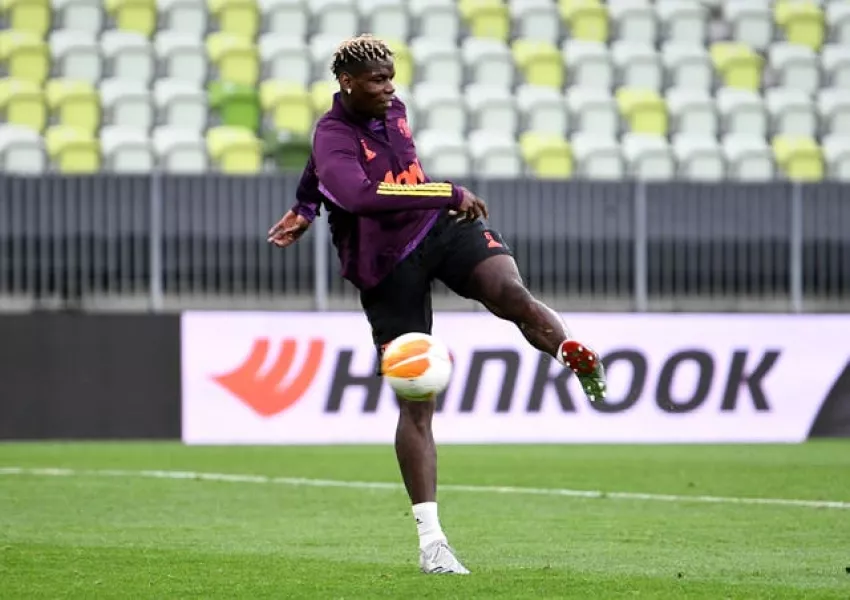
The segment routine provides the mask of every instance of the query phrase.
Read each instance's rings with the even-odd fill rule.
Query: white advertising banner
[[[609,394],[605,402],[592,404],[585,398],[577,381],[553,360],[529,346],[515,326],[486,313],[436,313],[433,333],[447,343],[455,358],[454,376],[435,417],[434,432],[438,443],[716,443],[803,442],[829,394],[846,393],[834,388],[850,359],[850,316],[568,314],[563,316],[577,338],[596,348],[608,365]],[[357,313],[242,313],[190,312],[182,316],[182,438],[187,444],[305,444],[392,443],[398,409],[389,387],[375,374],[376,354],[365,317]]]

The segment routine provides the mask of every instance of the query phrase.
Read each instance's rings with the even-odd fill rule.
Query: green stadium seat
[[[223,125],[241,127],[256,133],[260,130],[261,111],[258,91],[254,87],[222,81],[215,81],[210,84],[208,94],[208,104],[211,109],[217,111]]]

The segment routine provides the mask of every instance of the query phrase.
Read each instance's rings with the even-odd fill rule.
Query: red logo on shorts
[[[488,243],[487,248],[501,248],[504,246],[494,239],[491,232],[485,230],[484,236]]]

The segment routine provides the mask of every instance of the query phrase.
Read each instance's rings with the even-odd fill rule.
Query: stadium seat
[[[146,133],[153,127],[155,115],[150,90],[148,86],[136,80],[126,80],[115,78],[102,81],[100,85],[101,104],[103,111],[104,121],[112,126],[133,127]]]
[[[774,30],[774,21],[770,5],[770,0],[725,0],[722,6],[723,12],[723,18],[732,28],[731,41],[737,42],[758,52],[764,51],[773,42]]]
[[[473,129],[489,131],[499,134],[506,134],[515,135],[519,126],[519,116],[517,111],[515,98],[509,89],[499,85],[477,84],[472,84],[465,89],[465,100],[468,112]]]
[[[850,136],[844,135],[829,135],[823,138],[822,146],[824,161],[826,163],[827,173],[830,178],[838,181],[845,182],[850,181]]]
[[[428,177],[434,179],[460,177],[466,177],[470,175],[472,167],[471,160],[464,137],[456,131],[423,129],[417,133],[417,149],[424,170]]]
[[[307,46],[299,39],[279,34],[274,31],[261,36],[258,46],[263,65],[263,79],[288,80],[306,86],[312,80],[313,74],[312,61]]]
[[[576,40],[566,40],[562,46],[562,54],[566,67],[570,85],[586,88],[597,88],[608,90],[613,86],[614,78],[614,70],[608,47],[605,43]]]
[[[103,71],[103,63],[100,51],[100,47],[94,35],[74,31],[60,30],[53,32],[50,36],[50,46],[54,62],[58,75],[64,78],[84,81],[96,85],[102,77]]]
[[[359,11],[364,24],[364,30],[379,38],[384,39],[392,38],[406,41],[412,33],[411,23],[406,4],[403,0],[357,0]]]
[[[814,3],[795,0],[778,0],[775,5],[774,10],[775,25],[784,32],[784,36],[787,41],[793,44],[806,46],[817,52],[824,42],[825,32],[825,16],[822,9]]]
[[[167,128],[185,130],[199,135],[206,127],[208,122],[208,115],[207,96],[203,89],[191,83],[177,79],[162,78],[156,81],[153,92],[153,96],[158,116],[157,121]]]
[[[799,181],[821,181],[824,176],[824,163],[821,148],[813,138],[799,136],[780,136],[775,136],[772,143],[776,159],[776,163],[789,179]]]
[[[462,42],[461,52],[464,62],[468,81],[475,83],[501,86],[509,89],[513,86],[515,73],[514,61],[509,48],[505,43],[496,40],[469,37]]]
[[[103,4],[102,0],[52,0],[53,14],[53,27],[57,28],[94,34],[99,34],[104,26],[104,12],[102,8]]]
[[[256,0],[208,0],[208,7],[209,13],[217,26],[218,31],[244,37],[253,40],[257,35],[259,29],[260,15],[259,7]]]
[[[607,90],[592,88],[571,87],[565,94],[570,113],[575,117],[575,130],[579,132],[614,139],[620,130],[619,108],[615,99]]]
[[[564,84],[564,64],[560,54],[555,46],[546,42],[523,39],[513,41],[512,52],[515,63],[522,74],[524,82],[531,85],[546,86],[561,89]]]
[[[850,43],[850,3],[835,1],[827,4],[826,9],[826,19],[828,27],[828,39],[834,43],[846,45]]]
[[[569,179],[573,174],[574,168],[571,144],[564,138],[556,134],[551,134],[530,131],[522,134],[519,139],[522,156],[534,177],[545,179]]]
[[[304,136],[295,136],[287,132],[283,133],[273,138],[273,142],[269,144],[270,148],[265,151],[265,156],[274,160],[276,170],[283,172],[289,172],[297,175],[301,174],[312,153],[312,147],[311,138]]]
[[[254,87],[220,81],[210,82],[208,93],[208,105],[210,109],[216,111],[223,125],[238,127],[242,127],[256,134],[259,134],[261,113],[259,95]]]
[[[729,178],[734,180],[752,182],[761,182],[774,180],[775,172],[775,165],[772,152],[765,141],[764,137],[744,134],[731,134],[723,137],[722,145]]]
[[[418,25],[416,35],[425,39],[442,39],[456,44],[461,29],[460,16],[456,8],[456,0],[409,0],[409,7],[410,15]]]
[[[474,173],[478,176],[488,178],[504,178],[519,177],[523,175],[523,164],[515,136],[488,131],[477,130],[471,132],[469,136],[468,150],[471,157]]]
[[[198,40],[202,40],[207,33],[210,21],[207,0],[158,0],[158,7],[161,24],[160,29],[191,36]]]
[[[290,39],[305,40],[309,29],[309,11],[305,0],[259,0],[259,4],[261,16],[261,30],[270,33],[275,33]]]
[[[399,39],[385,38],[385,41],[393,53],[395,72],[394,84],[402,86],[409,87],[415,81],[415,62],[411,51],[407,44]]]
[[[714,68],[709,54],[702,45],[684,42],[670,42],[663,46],[661,52],[662,60],[665,70],[665,80],[667,86],[677,88],[687,88],[711,92],[714,82]]]
[[[359,14],[354,0],[311,0],[305,4],[310,11],[314,29],[316,33],[334,36],[338,41],[359,34]]]
[[[14,31],[31,33],[41,39],[45,36],[51,25],[51,8],[49,0],[4,0],[0,5],[3,19],[9,28]]]
[[[100,143],[106,170],[116,173],[146,173],[151,171],[155,164],[154,154],[150,141],[146,132],[132,127],[108,126],[102,129],[100,135]]]
[[[507,5],[500,0],[459,0],[459,11],[466,22],[472,37],[493,39],[506,42],[511,32],[511,20]]]
[[[45,84],[45,97],[50,114],[58,116],[55,122],[62,126],[76,129],[90,136],[94,136],[101,124],[101,110],[100,97],[95,87],[90,83],[83,81],[52,79]]]
[[[822,68],[827,84],[835,88],[850,89],[850,46],[842,44],[829,44],[824,46],[820,54],[822,63]]]
[[[715,68],[724,86],[753,90],[758,90],[761,84],[762,70],[764,60],[749,47],[739,43],[719,42],[712,45],[710,49],[710,55]]]
[[[569,36],[573,39],[602,42],[607,42],[609,37],[609,25],[608,12],[605,6],[595,0],[559,0],[559,11],[562,19],[569,31]]]
[[[721,120],[723,130],[728,134],[736,134],[763,138],[767,136],[768,130],[768,119],[762,97],[754,92],[735,88],[720,88],[716,94],[716,104]]]
[[[245,37],[229,33],[219,32],[207,36],[206,43],[209,60],[218,68],[218,79],[248,86],[256,85],[259,79],[259,61],[258,50],[254,43]]]
[[[850,95],[847,90],[835,88],[821,89],[817,99],[817,106],[820,117],[821,131],[827,135],[850,136]]]
[[[157,11],[156,0],[105,0],[105,7],[109,15],[115,20],[118,29],[137,32],[147,37],[152,36],[157,26],[158,15]]]
[[[28,127],[10,124],[0,124],[0,172],[22,174],[39,174],[47,170],[47,160],[42,138],[37,132]]]
[[[217,165],[221,172],[229,174],[253,174],[259,172],[262,167],[262,155],[260,143],[255,134],[243,128],[237,127],[220,126],[210,128],[207,132],[206,137],[208,154]]]
[[[641,180],[669,180],[674,178],[676,173],[676,164],[672,151],[665,136],[640,133],[625,133],[622,138],[622,150],[627,166],[629,176]]]
[[[304,135],[310,132],[314,121],[313,99],[306,88],[296,83],[284,81],[267,80],[261,83],[260,90],[260,104],[264,112],[270,115],[274,127],[279,131],[287,131],[295,134]]]
[[[726,176],[726,167],[722,150],[715,137],[709,136],[688,134],[674,136],[672,143],[672,149],[677,165],[677,177],[685,180],[702,181],[722,181]]]
[[[156,38],[154,44],[157,57],[163,66],[163,76],[175,80],[183,81],[201,87],[206,80],[208,72],[208,64],[206,52],[203,41],[188,34],[169,31],[159,32]]]
[[[40,84],[44,82],[50,70],[50,55],[48,47],[39,37],[32,33],[13,30],[0,31],[0,64],[5,65],[7,76],[16,79],[25,79]]]
[[[184,128],[160,127],[154,130],[152,137],[152,144],[157,157],[159,168],[169,173],[200,174],[207,171],[209,164],[205,143],[200,133]]]
[[[613,63],[617,71],[620,85],[635,88],[654,90],[662,90],[664,79],[663,67],[659,55],[652,45],[618,41],[613,43],[611,47]]]
[[[45,143],[48,155],[61,173],[71,174],[92,173],[98,172],[101,167],[101,158],[99,141],[92,135],[74,126],[57,125],[47,129],[45,133]]]
[[[561,135],[565,135],[570,131],[571,119],[565,99],[559,91],[550,87],[523,85],[517,88],[516,95],[517,107],[521,116],[521,129],[526,131],[545,132]]]
[[[820,67],[817,53],[809,47],[782,42],[778,42],[771,45],[768,52],[768,63],[772,70],[779,74],[778,83],[782,86],[801,90],[809,94],[815,93],[820,84]]]
[[[338,90],[338,83],[330,81],[318,81],[313,84],[310,89],[310,93],[312,104],[313,114],[317,116],[321,116],[332,108],[333,96]],[[398,85],[395,92],[398,96]]]
[[[644,44],[655,45],[658,34],[658,23],[655,9],[650,0],[608,0],[609,19],[613,22],[613,28],[616,33],[615,37],[619,40]]]
[[[581,133],[573,136],[570,141],[575,161],[577,174],[582,178],[592,180],[619,180],[625,177],[625,165],[620,145],[613,137],[591,133]]]
[[[702,46],[707,37],[707,12],[705,6],[692,0],[657,0],[656,6],[658,18],[661,25],[662,32],[661,37],[668,42],[680,43],[698,46]]]
[[[414,88],[413,102],[420,128],[428,130],[462,134],[468,129],[468,116],[463,98],[458,89],[451,85],[435,83],[421,83]]]
[[[6,78],[0,80],[0,114],[3,118],[3,122],[12,125],[28,128],[36,132],[44,131],[47,121],[47,108],[42,88],[35,82],[23,79]]]
[[[334,80],[331,68],[333,57],[342,39],[335,35],[319,34],[311,37],[309,41],[309,51],[312,62],[313,80]]]
[[[418,37],[411,41],[410,47],[416,64],[416,81],[421,82],[437,82],[457,86],[463,85],[464,76],[463,60],[457,44],[447,40]]]
[[[670,129],[674,132],[680,134],[686,134],[690,137],[700,135],[715,138],[719,130],[719,121],[714,99],[709,93],[698,88],[675,88],[668,91],[666,95],[667,106],[672,124]]]
[[[556,4],[549,0],[514,0],[509,5],[512,19],[515,24],[515,35],[519,38],[534,39],[546,42],[553,45],[557,44],[561,36],[560,22]]]
[[[663,136],[667,134],[668,126],[668,117],[667,108],[664,101],[659,94],[649,89],[632,88],[620,87],[616,93],[616,99],[621,116],[628,125],[627,129],[631,132],[637,134],[648,134]]]
[[[817,135],[818,129],[818,122],[816,108],[811,99],[807,94],[799,90],[779,88],[770,88],[765,93],[765,103],[771,123],[770,129],[773,134],[789,136],[798,136],[811,137]]]
[[[138,33],[113,30],[104,33],[101,38],[101,48],[104,58],[111,66],[111,72],[113,76],[124,80],[135,79],[148,85],[155,73],[155,65],[153,49],[148,39]]]

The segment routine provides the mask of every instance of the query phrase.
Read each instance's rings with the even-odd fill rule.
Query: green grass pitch
[[[286,483],[138,477],[137,471],[158,470],[394,483],[399,481],[392,447],[184,447],[175,443],[0,444],[0,521],[0,598],[324,598],[561,598],[850,599],[850,440],[776,446],[449,446],[440,448],[441,483],[463,486],[506,486],[740,498],[828,500],[847,504],[828,507],[698,502],[679,499],[563,496],[450,488],[439,496],[442,522],[460,557],[473,572],[470,577],[420,575],[415,530],[404,492],[398,487],[372,489]],[[64,474],[10,473],[10,467],[71,469]]]

